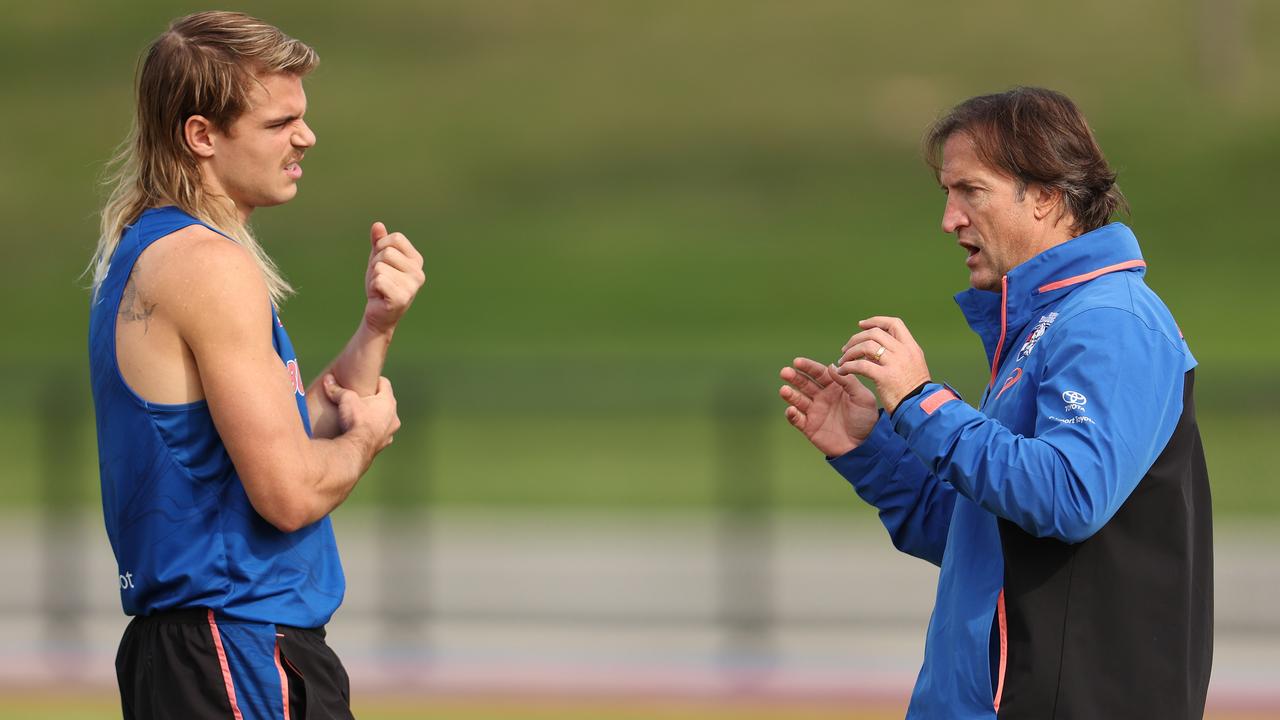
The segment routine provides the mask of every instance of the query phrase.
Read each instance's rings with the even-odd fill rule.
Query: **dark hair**
[[[930,128],[924,142],[925,159],[936,175],[940,175],[943,145],[952,135],[962,132],[972,138],[977,156],[992,168],[1017,180],[1021,190],[1032,182],[1060,193],[1074,221],[1073,229],[1085,233],[1103,226],[1116,211],[1129,212],[1128,203],[1115,183],[1117,175],[1109,166],[1093,134],[1076,105],[1063,94],[1042,88],[1018,87],[1006,92],[975,97],[960,103]]]

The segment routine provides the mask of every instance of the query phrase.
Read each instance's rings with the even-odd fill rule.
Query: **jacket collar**
[[[1011,344],[1022,341],[1019,332],[1041,311],[1060,300],[1074,288],[1104,274],[1120,271],[1127,271],[1145,274],[1145,266],[1137,240],[1132,231],[1123,223],[1111,223],[1042,252],[1011,270],[1003,279],[1004,291],[998,292],[970,289],[957,294],[955,299],[971,328],[982,339],[994,377],[999,359],[1007,356]]]

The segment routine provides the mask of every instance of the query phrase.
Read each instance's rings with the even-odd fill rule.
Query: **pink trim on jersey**
[[[278,671],[280,679],[282,692],[283,714],[283,720],[290,720],[289,701],[289,688],[287,674],[281,662],[279,643],[277,640],[274,652],[274,661]],[[283,637],[283,636],[277,633],[277,637]]]
[[[1002,697],[1007,663],[1008,642],[1004,591],[1002,587],[998,597],[997,612],[1000,641],[1000,656],[997,687],[994,699],[994,710],[998,713]]]
[[[216,623],[213,609],[208,609],[208,620],[219,661],[228,697],[233,714],[234,720],[243,720],[243,716],[238,706],[231,673],[219,630]]]
[[[1037,292],[1043,293],[1091,280],[1102,275],[1117,271],[1146,266],[1145,260],[1136,259],[1107,266],[1090,272],[1046,284],[1038,288]]]
[[[930,415],[945,403],[959,399],[952,391],[944,388],[933,393],[922,401],[920,407],[927,415]]]

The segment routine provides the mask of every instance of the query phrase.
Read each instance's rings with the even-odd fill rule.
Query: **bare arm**
[[[366,306],[359,326],[338,357],[316,377],[308,388],[307,401],[314,437],[334,437],[338,429],[336,406],[323,391],[322,378],[331,374],[340,386],[354,391],[361,396],[371,395],[376,389],[396,327],[425,281],[423,257],[402,233],[388,233],[382,222],[375,222],[371,229],[371,249],[365,276]]]
[[[286,533],[316,522],[342,503],[374,458],[399,427],[393,394],[384,379],[371,398],[360,398],[333,385],[321,388],[335,408],[336,434],[332,439],[310,439],[299,417],[288,371],[272,347],[270,302],[264,280],[246,250],[211,232],[199,234],[183,248],[183,261],[172,266],[157,283],[158,302],[169,309],[181,337],[194,356],[211,415],[256,512]]]

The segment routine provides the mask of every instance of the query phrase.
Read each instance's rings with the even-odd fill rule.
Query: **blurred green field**
[[[934,116],[969,95],[1025,83],[1058,87],[1078,99],[1118,169],[1150,267],[1149,281],[1168,302],[1201,362],[1197,389],[1218,510],[1224,515],[1280,513],[1269,448],[1280,427],[1274,407],[1280,338],[1257,329],[1273,325],[1272,266],[1280,256],[1270,212],[1274,169],[1280,162],[1280,96],[1272,87],[1280,62],[1280,4],[1234,3],[1234,16],[1195,0],[1029,6],[986,0],[975,3],[716,2],[485,3],[376,0],[356,6],[255,2],[252,11],[315,45],[324,61],[307,83],[310,122],[319,135],[297,200],[254,217],[255,226],[300,292],[282,312],[306,368],[318,371],[355,327],[368,223],[380,218],[414,238],[428,259],[428,287],[398,335],[389,373],[404,394],[405,433],[351,502],[405,501],[448,505],[674,507],[715,505],[719,447],[723,397],[739,397],[757,419],[773,495],[786,508],[856,508],[853,496],[785,426],[776,397],[776,369],[796,354],[831,357],[861,317],[883,313],[903,315],[928,352],[932,371],[976,399],[983,379],[981,351],[949,299],[965,282],[962,252],[937,228],[943,200],[918,156],[919,135]],[[0,31],[0,131],[12,141],[0,144],[0,263],[10,271],[0,290],[12,338],[0,346],[0,449],[5,458],[0,505],[33,507],[50,497],[50,473],[67,482],[57,500],[96,504],[92,427],[84,391],[86,296],[78,276],[92,250],[101,166],[129,125],[130,79],[138,53],[170,18],[197,6],[156,0],[120,5],[59,1],[5,5]],[[45,418],[51,396],[78,405],[63,416]]]
[[[707,413],[665,415],[654,411],[612,414],[595,410],[578,415],[558,416],[528,412],[493,417],[485,414],[431,416],[417,432],[401,432],[395,446],[372,469],[348,502],[353,506],[412,504],[446,507],[625,509],[633,510],[712,509],[723,501],[720,479],[727,462],[723,451],[720,422],[741,423],[740,418],[717,415],[709,401]],[[768,404],[763,412],[748,418],[749,447],[736,452],[762,464],[765,499],[785,511],[845,512],[854,517],[874,518],[874,512],[857,500],[849,487]],[[1280,433],[1280,424],[1273,417],[1219,414],[1202,417],[1203,440],[1208,448],[1216,514],[1228,517],[1262,517],[1280,510],[1280,484],[1256,464],[1260,455]],[[9,419],[0,424],[0,455],[30,460],[26,466],[9,464],[10,478],[0,488],[0,506],[40,506],[51,496],[39,457],[40,426],[33,418]],[[76,432],[82,441],[71,488],[59,489],[57,497],[90,506],[97,502],[96,459],[87,453],[92,450],[92,426],[87,424]]]

